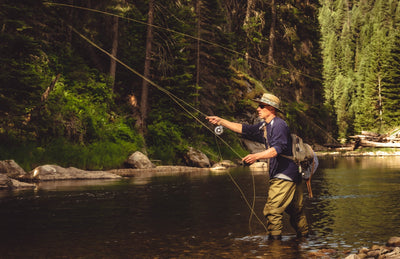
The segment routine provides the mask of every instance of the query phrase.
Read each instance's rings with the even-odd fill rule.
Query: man
[[[242,160],[247,164],[251,164],[261,159],[269,159],[269,181],[270,185],[267,200],[263,212],[267,220],[267,228],[269,232],[269,238],[279,240],[281,236],[283,225],[282,220],[284,210],[290,215],[290,222],[292,226],[296,231],[298,237],[304,237],[308,236],[308,225],[306,217],[303,210],[303,201],[302,178],[298,171],[298,167],[292,160],[280,155],[292,156],[292,142],[289,129],[285,121],[277,116],[277,111],[280,111],[280,99],[272,94],[264,93],[261,98],[253,101],[259,103],[257,110],[259,117],[264,121],[254,125],[242,124],[229,121],[216,116],[210,116],[206,118],[213,124],[221,125],[235,132],[242,134],[244,138],[256,141],[265,144],[267,150],[245,156]]]

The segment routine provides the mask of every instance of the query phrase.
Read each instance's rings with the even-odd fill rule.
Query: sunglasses
[[[263,109],[269,106],[270,105],[263,104],[259,104],[258,108],[259,106],[259,108]]]

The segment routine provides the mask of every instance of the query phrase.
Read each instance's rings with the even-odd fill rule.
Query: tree
[[[390,18],[390,8],[386,1],[375,1],[374,7],[370,10],[370,19],[363,26],[362,32],[368,33],[368,36],[363,37],[362,49],[359,54],[361,63],[358,68],[359,74],[358,79],[359,86],[357,92],[357,96],[361,99],[353,105],[357,115],[355,119],[355,125],[357,130],[366,129],[373,129],[380,131],[385,123],[383,120],[383,105],[382,92],[385,87],[384,82],[387,73],[386,66],[387,62],[390,56],[391,42],[388,37],[391,25]]]
[[[305,1],[260,1],[216,0],[136,1],[110,0],[82,2],[70,1],[64,5],[54,1],[4,0],[0,6],[1,18],[0,36],[4,44],[0,47],[1,57],[1,125],[0,134],[11,131],[44,143],[59,138],[81,145],[87,145],[104,139],[137,141],[129,132],[135,133],[139,130],[133,126],[138,125],[148,145],[148,153],[163,156],[167,159],[177,158],[189,143],[209,143],[209,133],[191,115],[216,114],[232,118],[252,110],[249,100],[262,91],[269,90],[283,97],[286,103],[316,118],[321,118],[320,107],[322,100],[320,76],[320,59],[316,18],[317,0]],[[40,97],[57,75],[60,75],[42,106]],[[118,65],[110,56],[117,57],[127,65]],[[244,53],[248,53],[249,65],[242,61]],[[191,110],[192,114],[181,109],[182,102]],[[142,77],[152,80],[152,88]],[[179,99],[171,98],[167,91],[175,95]],[[243,116],[244,121],[254,117]]]
[[[275,36],[275,32],[276,28],[275,29],[276,23],[276,19],[277,15],[276,11],[275,0],[271,0],[270,7],[271,5],[271,23],[269,36],[269,40],[268,59],[268,65],[272,65],[275,64],[274,55]]]
[[[41,5],[38,1],[26,2],[3,1],[0,4],[0,22],[1,26],[0,37],[1,44],[0,45],[0,132],[21,139],[32,139],[32,135],[29,123],[32,110],[36,108],[40,103],[41,96],[51,80],[49,73],[48,57],[43,50],[42,42],[33,28],[38,25],[45,15],[41,10]],[[41,11],[34,11],[36,7]]]
[[[396,17],[395,11],[399,1],[386,1],[378,0],[358,1],[339,0],[335,1],[323,1],[320,11],[319,20],[321,24],[322,41],[321,45],[324,59],[324,79],[325,95],[328,106],[336,117],[339,128],[339,135],[344,138],[349,135],[362,130],[382,130],[384,126],[392,124],[387,113],[392,113],[397,108],[392,108],[394,96],[390,94],[391,90],[397,77],[395,69],[391,69],[391,63],[396,65],[396,46],[394,38],[397,31],[394,27],[393,18]]]
[[[397,2],[396,8],[391,12],[394,18],[392,24],[393,28],[389,32],[389,40],[390,50],[389,57],[385,61],[384,65],[384,69],[386,72],[385,76],[382,81],[384,86],[382,90],[382,99],[383,121],[386,123],[387,127],[397,127],[400,123],[400,110],[397,108],[400,107],[400,101],[398,93],[400,92],[400,2]]]
[[[146,126],[146,122],[148,114],[148,83],[147,79],[150,79],[151,57],[152,53],[153,36],[153,32],[154,10],[154,0],[149,0],[148,21],[146,39],[146,44],[144,70],[143,74],[144,80],[143,78],[142,84],[140,104],[140,117],[137,122],[139,130],[142,134],[145,132]]]
[[[112,28],[112,35],[113,35],[112,39],[112,43],[111,54],[113,57],[117,57],[118,43],[118,17],[113,17]],[[112,88],[114,88],[114,82],[115,80],[117,63],[115,59],[111,58],[110,63],[110,71],[109,73],[113,80]]]
[[[196,6],[195,10],[197,19],[196,21],[197,41],[197,47],[196,54],[197,52],[196,59],[196,88],[195,99],[194,101],[196,105],[200,102],[198,97],[199,93],[198,90],[200,87],[200,73],[201,75],[200,58],[201,54],[200,53],[201,31],[201,18],[202,20],[201,14],[202,2],[201,0],[197,0],[196,2]]]

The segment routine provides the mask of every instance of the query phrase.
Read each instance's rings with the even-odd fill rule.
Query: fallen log
[[[371,141],[363,139],[361,139],[359,143],[359,146],[368,147],[385,148],[400,148],[400,143],[396,142],[379,142]]]

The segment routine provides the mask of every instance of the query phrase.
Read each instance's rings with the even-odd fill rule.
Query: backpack
[[[288,156],[280,154],[280,156],[293,160],[299,168],[299,172],[304,180],[306,180],[307,187],[310,199],[313,197],[311,186],[311,177],[315,172],[318,166],[318,159],[316,155],[311,146],[303,142],[302,138],[301,138],[295,134],[291,134],[292,142],[292,156]],[[260,129],[264,128],[264,137],[268,144],[268,140],[267,133],[265,123],[263,123],[260,128]],[[268,147],[269,149],[269,144]]]
[[[312,176],[315,172],[318,166],[318,159],[315,153],[310,145],[303,142],[302,138],[295,134],[291,134],[292,142],[292,150],[293,156],[280,155],[286,158],[293,160],[297,164],[299,168],[299,172],[302,176],[302,177],[306,182],[310,198],[312,198],[311,179]]]

